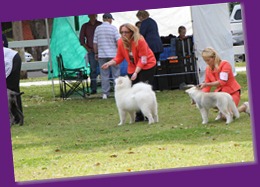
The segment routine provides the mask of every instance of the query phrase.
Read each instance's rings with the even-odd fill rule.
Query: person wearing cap
[[[153,86],[153,82],[156,69],[156,59],[152,51],[149,47],[146,41],[143,36],[139,33],[139,29],[135,26],[129,23],[127,23],[120,26],[119,30],[121,34],[121,38],[118,41],[118,48],[116,56],[111,60],[110,60],[101,66],[101,69],[107,69],[116,65],[118,65],[124,61],[124,59],[128,62],[128,66],[127,72],[129,77],[132,81],[132,84],[135,84],[139,82],[145,82]],[[136,112],[136,122],[145,120],[143,114],[140,112]]]
[[[114,19],[110,13],[105,13],[103,16],[103,23],[95,29],[93,42],[94,50],[97,60],[98,58],[99,65],[100,67],[105,63],[115,57],[117,49],[117,41],[119,40],[120,36],[120,35],[116,27],[112,25],[112,20],[115,20]],[[120,74],[120,67],[121,66],[117,65],[111,67],[107,69],[100,69],[101,81],[101,86],[103,94],[102,98],[105,99],[109,98],[110,92],[110,76],[112,76],[113,82]]]
[[[90,14],[89,16],[88,14],[89,20],[88,22],[83,24],[80,31],[80,43],[87,51],[87,53],[85,57],[87,64],[89,61],[90,67],[90,77],[91,83],[90,81],[91,94],[96,94],[97,92],[97,83],[98,69],[99,67],[98,62],[95,58],[95,52],[94,54],[93,44],[94,32],[97,26],[101,25],[103,23],[97,20],[97,14]]]
[[[139,10],[136,15],[139,20],[142,23],[140,27],[140,32],[143,36],[151,49],[153,52],[155,56],[157,61],[159,60],[160,56],[160,55],[163,51],[163,45],[158,31],[158,27],[156,21],[153,19],[148,16],[150,16],[148,11],[144,10]]]

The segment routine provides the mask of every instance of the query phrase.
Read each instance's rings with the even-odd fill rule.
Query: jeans
[[[101,81],[102,93],[107,95],[108,97],[110,93],[110,78],[112,75],[113,83],[115,79],[120,76],[120,66],[118,65],[114,66],[111,66],[107,69],[100,69]],[[105,63],[111,60],[113,58],[99,58],[99,65],[100,67]]]
[[[90,77],[91,81],[90,86],[92,92],[95,91],[93,92],[97,91],[97,79],[99,67],[98,61],[95,58],[95,53],[93,52],[89,52],[85,55],[87,55],[87,57],[86,61],[88,61],[90,65]]]

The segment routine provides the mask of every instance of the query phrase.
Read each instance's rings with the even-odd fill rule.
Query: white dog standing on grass
[[[217,120],[221,119],[222,115],[223,114],[226,118],[226,124],[232,123],[233,119],[233,114],[238,119],[240,115],[238,110],[230,94],[229,94],[225,92],[204,92],[197,87],[196,86],[192,86],[192,87],[186,90],[185,92],[189,94],[189,95],[195,102],[197,107],[200,111],[203,120],[202,124],[207,124],[208,122],[208,113],[210,108],[218,107],[219,111],[218,116],[214,119]]]
[[[142,82],[138,83],[137,83],[132,86],[132,83],[128,76],[123,76],[125,77],[119,76],[115,81],[115,97],[116,103],[118,110],[120,119],[120,123],[117,125],[121,125],[125,123],[127,113],[131,114],[130,115],[130,124],[134,122],[135,120],[135,114],[136,112],[141,110],[142,113],[147,117],[149,121],[148,123],[151,124],[155,122],[158,122],[158,118],[157,103],[156,96],[153,90],[152,89],[151,85]]]

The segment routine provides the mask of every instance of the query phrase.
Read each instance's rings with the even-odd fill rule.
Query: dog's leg
[[[233,120],[233,118],[231,114],[232,113],[228,113],[226,116],[227,120],[226,119],[226,124],[230,124]]]
[[[148,118],[148,124],[150,124],[154,123],[154,119],[152,113],[152,111],[150,111],[147,109],[143,110],[142,111],[142,112],[144,115],[145,116]]]
[[[220,112],[225,116],[226,120],[226,124],[228,124],[232,122],[233,120],[232,114],[229,110],[228,105],[224,106],[226,107],[222,106],[224,108],[219,107]]]
[[[22,126],[24,123],[24,118],[23,114],[19,108],[17,108],[17,113],[19,117],[19,121],[18,124]]]
[[[154,122],[157,123],[159,122],[158,114],[154,113],[153,116]]]
[[[153,115],[153,106],[150,102],[150,104],[148,104],[140,106],[141,112],[142,112],[144,116],[148,118],[148,124],[150,124],[154,123],[154,119],[152,113]]]
[[[136,112],[134,110],[133,112],[129,112],[130,116],[130,124],[134,123],[135,122],[135,118]]]
[[[154,123],[154,121],[153,117],[151,113],[150,113],[146,115],[145,115],[148,119],[148,124],[150,124]]]
[[[152,111],[153,118],[155,123],[158,123],[159,121],[158,113],[157,106],[155,106]]]
[[[10,126],[14,125],[15,123],[15,115],[14,117],[13,108],[14,110],[12,99],[10,99],[13,97],[8,98],[8,106],[9,114]]]
[[[228,111],[223,112],[224,116],[225,114],[226,120],[226,124],[228,124],[232,122],[233,120],[232,114]]]
[[[200,108],[200,112],[202,117],[203,122],[202,120],[202,124],[207,124],[208,122],[208,109],[202,108]]]
[[[10,126],[12,126],[14,124],[15,120],[15,118],[12,112],[12,99],[11,90],[7,89],[8,103],[9,118],[10,122]]]
[[[10,126],[11,126],[15,123],[15,119],[14,115],[13,115],[11,110],[10,109],[9,107],[9,114]]]
[[[220,120],[222,118],[222,114],[219,110],[217,117],[216,116],[215,120]]]
[[[8,102],[9,112],[11,117],[10,118],[11,125],[16,124],[18,124],[23,125],[24,121],[24,116],[18,105],[17,97],[18,97],[23,94],[23,92],[19,93],[12,91],[8,89],[7,88],[8,98]]]
[[[17,124],[22,125],[23,125],[24,121],[24,116],[19,107],[17,101],[16,97],[15,96],[14,103],[13,107],[16,114],[19,120],[18,119]]]
[[[119,110],[120,123],[117,125],[121,125],[125,123],[126,117],[126,112],[122,110]]]

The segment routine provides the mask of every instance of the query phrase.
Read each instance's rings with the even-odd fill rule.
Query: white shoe
[[[107,99],[107,95],[105,94],[103,94],[102,99]]]
[[[246,112],[249,116],[250,114],[250,109],[249,102],[245,102],[243,103],[246,107],[245,114]]]

